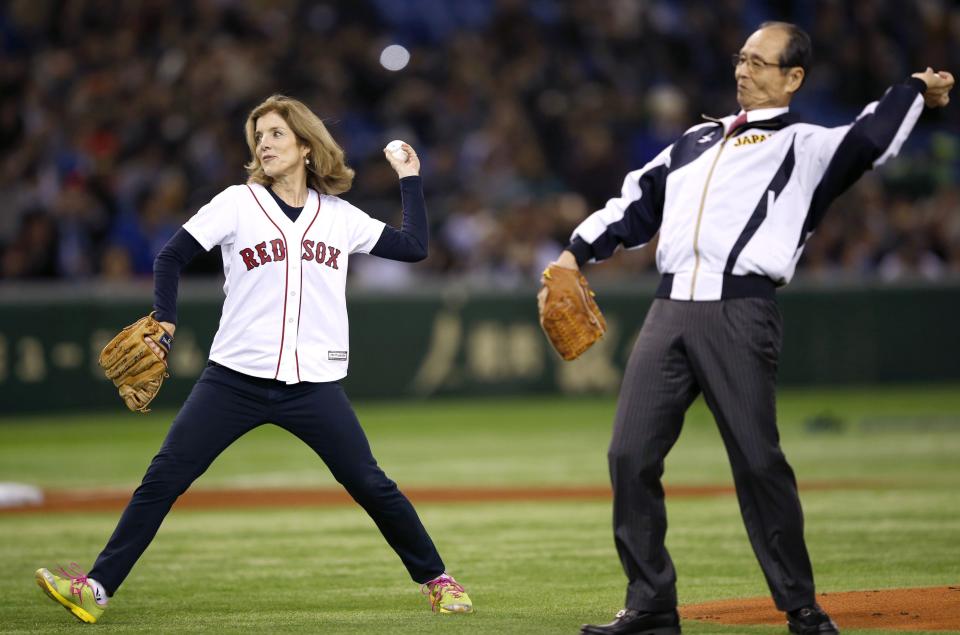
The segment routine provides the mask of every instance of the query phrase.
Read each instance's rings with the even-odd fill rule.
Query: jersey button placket
[[[284,380],[297,380],[297,362],[295,354],[297,333],[296,335],[298,304],[292,297],[291,288],[299,288],[301,271],[298,261],[291,256],[287,261],[288,271],[287,288],[283,290],[284,312],[284,334],[281,352],[280,377]]]
[[[293,278],[298,282],[291,285],[286,301],[288,306],[288,321],[291,327],[290,336],[286,342],[287,352],[291,361],[294,370],[299,380],[299,361],[296,354],[297,346],[299,320],[301,307],[298,289],[300,289],[303,282],[302,277],[304,274],[302,259],[291,260]],[[298,244],[302,244],[303,236],[299,236]]]

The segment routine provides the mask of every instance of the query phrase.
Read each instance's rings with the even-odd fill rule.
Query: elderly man
[[[762,23],[733,58],[740,113],[694,126],[644,167],[627,175],[620,195],[577,227],[568,246],[553,266],[573,268],[610,257],[618,247],[640,248],[660,232],[656,260],[663,278],[628,363],[623,380],[609,453],[609,466],[614,492],[614,531],[616,547],[629,582],[624,608],[610,624],[583,626],[582,634],[680,634],[674,567],[665,546],[666,518],[661,478],[664,459],[678,437],[686,410],[701,392],[715,418],[730,459],[742,515],[753,548],[777,607],[786,613],[790,632],[806,635],[839,633],[836,625],[816,603],[812,570],[803,534],[803,519],[795,477],[781,450],[776,422],[775,385],[781,342],[781,321],[774,290],[790,281],[806,241],[832,201],[866,171],[897,154],[924,107],[946,106],[954,77],[928,69],[891,88],[849,125],[831,129],[803,122],[788,107],[803,83],[811,58],[810,37],[795,25],[779,22]]]

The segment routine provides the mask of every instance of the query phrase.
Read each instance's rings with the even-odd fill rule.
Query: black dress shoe
[[[656,612],[644,612],[631,609],[622,609],[611,623],[600,625],[584,625],[580,631],[581,635],[681,635],[678,611]]]
[[[839,628],[819,605],[815,604],[787,613],[788,627],[790,632],[799,635],[839,635]]]

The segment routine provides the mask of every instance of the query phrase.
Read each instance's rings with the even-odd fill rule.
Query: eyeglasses
[[[751,72],[758,72],[763,70],[767,67],[789,68],[789,66],[779,63],[768,62],[756,56],[748,57],[740,53],[734,53],[731,59],[732,65],[736,68],[745,63]]]

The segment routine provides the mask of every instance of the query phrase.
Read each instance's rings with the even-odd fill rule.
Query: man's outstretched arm
[[[843,127],[826,129],[810,138],[810,145],[806,148],[809,154],[806,164],[816,185],[809,210],[800,239],[800,245],[819,223],[831,202],[848,188],[866,171],[879,166],[897,154],[911,132],[925,105],[932,108],[945,106],[949,101],[949,93],[954,84],[953,76],[946,71],[936,72],[929,68],[923,72],[916,73],[904,82],[890,87],[881,99],[868,105],[853,123]]]

